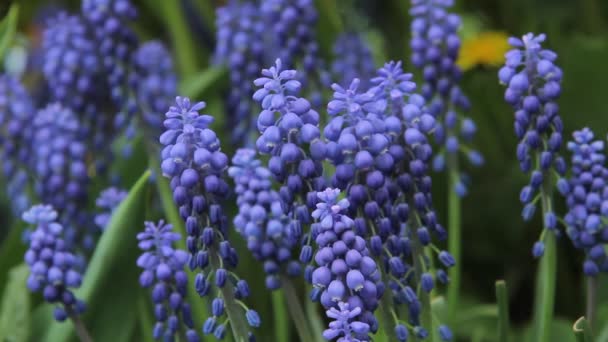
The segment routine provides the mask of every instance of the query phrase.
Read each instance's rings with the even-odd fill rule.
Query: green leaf
[[[136,261],[139,251],[137,244],[136,235],[143,225],[145,214],[146,193],[150,184],[149,180],[150,172],[146,171],[131,189],[128,195],[114,213],[92,256],[81,288],[76,291],[76,296],[87,303],[87,311],[83,317],[85,324],[95,341],[128,342],[136,325],[136,316],[129,309],[137,307],[138,296],[134,295],[139,289],[138,274],[140,273],[136,266]],[[72,323],[52,323],[50,329],[43,340],[52,341],[68,341],[74,334]]]
[[[274,291],[272,294],[272,300],[274,316],[273,326],[275,331],[275,337],[276,341],[289,341],[289,318],[285,310],[286,305],[284,295],[281,291]]]
[[[27,265],[22,264],[11,269],[8,282],[2,298],[2,305],[0,313],[0,341],[5,342],[19,342],[26,341],[29,333],[30,315],[30,299],[28,291],[25,286],[29,271]]]
[[[21,222],[15,222],[10,229],[9,234],[2,243],[0,247],[0,270],[8,270],[20,263],[23,259],[26,248],[21,240],[24,224]],[[0,272],[0,291],[2,291],[7,282],[9,276],[9,272],[2,271],[4,272]]]
[[[188,78],[184,79],[179,88],[180,94],[193,98],[206,98],[212,88],[222,88],[223,84],[227,81],[227,69],[219,67],[212,67],[198,73]]]
[[[508,298],[508,294],[506,282],[503,280],[498,280],[495,285],[498,308],[498,342],[509,342],[509,317]]]
[[[4,55],[12,42],[16,33],[19,8],[15,2],[10,8],[9,12],[0,24],[0,60],[4,60]]]

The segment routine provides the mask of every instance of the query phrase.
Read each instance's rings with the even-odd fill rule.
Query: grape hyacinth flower
[[[416,85],[412,80],[412,75],[404,73],[400,63],[390,62],[380,69],[371,81],[372,88],[361,91],[359,87],[360,81],[356,78],[347,89],[334,83],[334,98],[328,105],[328,111],[333,117],[324,130],[325,136],[328,140],[326,148],[328,158],[337,168],[332,180],[333,185],[346,190],[350,204],[348,214],[354,218],[355,232],[367,240],[371,253],[379,262],[383,276],[382,294],[383,307],[392,307],[394,303],[406,305],[409,313],[407,328],[398,318],[395,322],[395,340],[405,340],[409,329],[414,333],[424,335],[431,326],[429,293],[433,288],[436,280],[447,282],[445,271],[441,269],[433,276],[426,261],[425,249],[436,255],[443,266],[450,267],[455,264],[453,257],[447,252],[432,247],[432,234],[443,241],[447,236],[446,230],[437,222],[437,216],[432,206],[431,189],[431,179],[428,173],[432,151],[427,136],[435,127],[435,118],[426,111],[424,97],[415,93]]]
[[[567,228],[567,233],[575,247],[585,250],[586,258],[583,264],[583,271],[587,276],[594,277],[601,271],[608,272],[608,258],[606,257],[605,246],[608,242],[608,228],[603,220],[608,214],[608,189],[606,185],[608,178],[608,171],[605,166],[604,142],[600,140],[594,140],[594,134],[588,127],[573,133],[573,141],[568,142],[567,147],[572,153],[572,174],[570,179],[567,183],[562,179],[559,186],[566,196],[567,200],[568,211],[564,218]]]
[[[279,194],[272,189],[272,176],[269,170],[261,165],[261,161],[257,159],[255,150],[246,148],[237,150],[232,162],[232,166],[228,170],[236,185],[238,214],[234,219],[234,224],[238,232],[246,239],[248,248],[256,259],[263,263],[266,274],[266,287],[272,290],[281,287],[281,275],[286,273],[296,276],[302,272],[299,263],[292,258],[292,253],[299,241],[289,237],[287,227],[290,221],[283,211]]]
[[[319,47],[316,37],[315,28],[318,18],[318,14],[313,0],[263,0],[260,5],[260,10],[264,18],[266,27],[270,27],[270,45],[265,48],[277,50],[272,55],[277,55],[285,67],[293,69],[301,68],[304,72],[298,74],[298,79],[306,90],[310,92],[311,103],[316,107],[322,104],[322,95],[318,88],[330,85],[329,75],[325,70],[324,60],[319,55]]]
[[[87,168],[87,156],[86,133],[73,111],[57,103],[53,103],[38,112],[33,123],[34,130],[32,139],[32,143],[35,147],[32,168],[38,176],[34,187],[40,200],[53,206],[59,215],[59,220],[64,226],[65,241],[70,248],[82,244],[85,249],[91,249],[93,245],[93,231],[89,217],[86,212],[87,190],[90,180]]]
[[[353,79],[358,78],[363,81],[362,88],[368,87],[367,81],[372,78],[375,73],[375,69],[373,57],[370,48],[362,35],[358,32],[342,32],[336,39],[333,48],[334,59],[331,68],[334,80],[343,87],[347,87],[351,83]]]
[[[456,62],[458,57],[461,44],[458,32],[462,21],[459,16],[449,12],[454,0],[412,0],[412,7],[409,14],[413,17],[411,25],[412,37],[410,44],[412,49],[411,61],[413,65],[422,71],[424,83],[420,89],[428,104],[429,112],[438,119],[439,123],[435,130],[434,135],[436,142],[441,148],[434,158],[433,166],[436,171],[444,170],[447,162],[450,175],[450,185],[455,193],[460,197],[466,195],[467,189],[465,181],[467,177],[459,172],[458,165],[458,153],[463,153],[472,165],[478,166],[484,162],[480,153],[473,149],[470,145],[476,130],[476,126],[472,119],[462,115],[470,110],[470,102],[458,85],[462,72]]]
[[[141,45],[134,54],[134,65],[135,71],[134,75],[137,92],[137,99],[144,125],[148,131],[149,136],[155,137],[153,142],[157,143],[157,137],[161,134],[163,118],[163,114],[170,105],[177,93],[177,79],[172,58],[169,52],[161,42],[157,41],[150,41]]]
[[[193,325],[191,308],[187,301],[187,286],[188,278],[184,269],[189,257],[188,252],[173,248],[173,243],[181,239],[180,234],[172,231],[172,225],[168,224],[161,220],[157,223],[151,222],[144,222],[145,230],[137,235],[139,249],[145,252],[137,259],[137,265],[143,269],[139,279],[141,287],[152,288],[151,294],[154,305],[154,311],[156,322],[153,333],[154,339],[173,340],[184,328],[187,342],[197,342],[201,340]]]
[[[29,200],[27,191],[28,185],[28,172],[31,162],[31,153],[32,123],[35,113],[34,106],[31,98],[27,91],[19,81],[10,75],[0,75],[0,149],[3,161],[2,172],[6,182],[6,193],[11,203],[12,209],[15,214],[20,214],[28,208]]]
[[[229,73],[230,85],[226,100],[228,119],[226,123],[230,126],[232,143],[238,146],[252,145],[256,127],[254,114],[256,104],[251,98],[254,92],[253,80],[257,77],[259,70],[263,67],[268,47],[264,38],[267,33],[265,29],[263,17],[259,13],[259,6],[253,1],[246,1],[230,0],[225,6],[217,8],[217,44],[214,58],[216,64],[226,64]]]
[[[31,272],[27,280],[27,288],[33,292],[42,292],[45,301],[56,305],[54,312],[54,316],[57,321],[64,321],[67,317],[71,318],[84,312],[85,308],[85,303],[75,297],[72,290],[80,287],[82,280],[82,276],[78,269],[75,256],[63,237],[64,230],[62,225],[57,222],[58,214],[51,205],[36,205],[23,213],[23,220],[32,225],[36,226],[30,235],[28,249],[25,254],[25,260]]]
[[[285,229],[286,245],[294,246],[300,241],[304,241],[300,261],[305,264],[310,262],[312,255],[310,251],[310,237],[302,231],[311,223],[310,213],[314,208],[317,201],[315,193],[325,188],[322,163],[325,157],[325,144],[320,138],[319,115],[312,107],[308,100],[298,97],[301,87],[295,70],[282,70],[282,61],[278,59],[272,67],[262,70],[262,77],[255,80],[256,86],[260,87],[252,97],[260,103],[263,110],[258,117],[257,125],[261,134],[256,142],[258,152],[269,156],[268,167],[274,178],[281,186],[279,192],[282,208],[288,219]],[[296,274],[296,268],[290,266],[289,274]]]
[[[228,196],[229,188],[224,178],[224,174],[228,164],[228,157],[220,150],[220,142],[216,134],[209,127],[213,119],[210,115],[199,115],[199,111],[205,108],[204,101],[192,104],[188,98],[176,97],[176,106],[171,106],[164,121],[165,131],[160,137],[160,142],[164,147],[161,153],[161,168],[164,176],[169,178],[174,200],[179,209],[180,216],[184,220],[188,236],[186,242],[187,248],[191,256],[189,265],[192,270],[198,271],[194,285],[198,294],[202,297],[210,293],[212,287],[218,290],[214,301],[218,303],[212,312],[213,316],[208,318],[203,330],[205,334],[213,333],[220,340],[225,334],[226,324],[217,322],[227,313],[235,338],[247,338],[249,330],[245,321],[246,317],[258,315],[240,300],[249,296],[248,284],[236,275],[235,271],[238,261],[238,256],[229,239],[227,218],[223,211],[223,200]],[[247,320],[251,326],[256,327],[260,324],[259,320]],[[243,316],[242,309],[246,310]]]
[[[317,194],[319,201],[311,215],[318,221],[311,228],[318,248],[313,259],[317,265],[312,274],[312,282],[315,287],[313,291],[313,299],[319,300],[327,311],[328,318],[336,319],[323,334],[324,339],[354,340],[365,341],[370,341],[369,333],[376,331],[378,324],[373,312],[377,308],[382,291],[377,290],[380,279],[380,272],[374,260],[370,255],[365,240],[354,232],[354,221],[349,217],[345,213],[349,206],[348,199],[337,200],[341,190],[329,188]]]
[[[529,184],[524,187],[520,194],[520,200],[525,205],[522,214],[525,221],[532,220],[537,200],[541,197],[549,197],[554,183],[552,171],[556,172],[559,177],[563,177],[566,171],[566,163],[559,153],[562,143],[563,124],[558,112],[557,100],[561,91],[562,70],[553,63],[558,56],[552,51],[542,48],[541,44],[546,38],[544,34],[536,36],[530,32],[521,38],[510,38],[509,43],[515,48],[506,54],[506,64],[499,72],[499,81],[507,86],[504,99],[515,109],[515,134],[520,141],[517,147],[517,156],[522,172],[531,174]],[[555,216],[549,199],[542,198],[544,214],[545,228],[557,233]]]
[[[44,32],[43,40],[44,60],[43,71],[50,93],[51,100],[60,102],[64,106],[74,111],[79,117],[88,143],[96,153],[97,170],[103,173],[112,158],[111,150],[107,148],[113,138],[112,127],[112,116],[107,115],[104,110],[104,101],[109,95],[107,88],[99,85],[104,84],[103,75],[104,71],[97,48],[94,34],[90,30],[86,22],[79,16],[60,12],[56,17],[52,18]]]
[[[115,209],[119,206],[122,201],[127,195],[127,191],[115,187],[111,187],[102,191],[99,196],[96,200],[96,205],[100,212],[94,217],[94,221],[98,228],[103,232],[110,221],[112,215]]]
[[[514,130],[519,142],[517,148],[517,156],[522,172],[531,175],[529,184],[523,187],[520,193],[520,201],[525,205],[521,215],[525,221],[531,220],[534,215],[537,200],[541,202],[544,228],[538,241],[531,251],[536,258],[544,255],[538,268],[544,284],[542,300],[535,307],[535,317],[544,317],[536,323],[537,341],[546,342],[550,341],[550,323],[553,316],[555,289],[556,251],[557,219],[553,207],[552,193],[555,185],[555,174],[560,178],[564,176],[567,167],[565,161],[559,154],[562,143],[563,123],[558,113],[559,108],[556,102],[561,92],[562,70],[554,63],[557,57],[556,53],[541,46],[546,38],[544,34],[536,35],[529,33],[520,38],[509,38],[509,44],[514,48],[506,54],[506,65],[499,70],[498,77],[501,83],[507,86],[504,98],[515,110]],[[558,190],[564,190],[562,186],[558,186]],[[559,180],[558,185],[566,182]]]

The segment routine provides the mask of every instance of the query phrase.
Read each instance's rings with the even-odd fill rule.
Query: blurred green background
[[[509,286],[511,318],[515,326],[522,328],[530,320],[534,291],[534,279],[537,263],[531,256],[531,248],[541,229],[540,218],[525,225],[520,215],[519,191],[528,178],[521,173],[515,159],[516,140],[512,130],[513,111],[501,100],[504,88],[497,83],[497,66],[483,64],[473,66],[465,72],[462,85],[473,105],[472,116],[479,127],[475,143],[485,156],[486,164],[481,168],[470,170],[472,184],[470,194],[463,202],[463,288],[466,299],[464,308],[494,302],[494,283],[496,279],[505,279]],[[548,36],[546,46],[558,52],[558,63],[564,71],[563,90],[560,105],[567,138],[573,130],[589,125],[599,137],[605,138],[608,128],[608,0],[457,0],[455,9],[464,19],[463,37],[474,40],[485,32],[497,32],[509,35],[521,35],[528,32],[545,32]],[[222,1],[200,0],[132,0],[141,9],[136,29],[144,39],[161,38],[172,46],[182,85],[190,83],[208,66],[214,38],[214,10]],[[353,27],[364,32],[375,50],[377,66],[389,59],[403,59],[408,70],[409,0],[316,0],[320,15],[319,30],[324,56],[331,58],[331,41],[341,27]],[[555,329],[569,329],[572,321],[584,314],[584,289],[581,268],[582,256],[564,235],[559,241],[559,256],[556,313],[565,323]],[[21,0],[20,5],[19,30],[34,46],[39,39],[44,17],[43,8],[78,8],[80,1]],[[446,193],[444,175],[434,177],[435,203],[445,222]],[[11,224],[10,212],[5,202],[2,209],[0,220],[3,234]],[[204,101],[219,102],[222,87],[221,83],[205,94]],[[194,65],[186,65],[180,54],[181,49],[189,49],[197,56]],[[480,329],[479,338],[492,335],[494,321]],[[608,304],[608,279],[602,279],[602,300]],[[181,3],[181,12],[165,11],[172,1]],[[601,317],[608,321],[608,305],[604,305]],[[1,0],[0,12],[6,10],[10,1]],[[217,116],[222,114],[221,104],[215,103]],[[558,208],[563,208],[562,198],[557,198]],[[351,6],[357,9],[355,16]]]

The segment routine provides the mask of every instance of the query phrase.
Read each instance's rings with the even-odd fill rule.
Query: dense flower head
[[[567,233],[576,247],[585,250],[586,257],[583,266],[584,273],[589,276],[596,276],[600,271],[608,273],[608,258],[606,257],[605,246],[608,242],[608,228],[603,219],[608,216],[608,170],[605,166],[604,141],[594,139],[594,133],[588,128],[573,132],[573,140],[567,143],[567,147],[572,153],[572,175],[568,182],[561,180],[560,189],[566,195],[568,211],[564,218],[567,228]]]
[[[505,99],[515,110],[515,133],[519,141],[517,148],[517,157],[522,171],[531,174],[530,183],[523,188],[520,194],[520,200],[525,206],[522,215],[526,221],[532,218],[534,211],[535,195],[544,183],[550,181],[553,169],[559,176],[565,175],[566,165],[564,159],[558,154],[562,144],[562,136],[563,124],[558,112],[559,107],[556,102],[560,94],[561,88],[562,70],[553,63],[558,56],[552,51],[542,48],[541,44],[546,38],[544,34],[536,36],[530,32],[521,38],[512,38],[508,40],[513,49],[506,54],[506,65],[500,69],[498,76],[501,83],[506,85]]]
[[[199,271],[195,279],[195,288],[200,297],[207,296],[213,286],[219,290],[217,300],[226,300],[225,293],[233,293],[236,298],[246,298],[249,294],[246,282],[238,277],[234,271],[238,263],[238,256],[228,237],[228,220],[223,210],[223,201],[228,194],[229,188],[224,178],[229,159],[220,149],[220,142],[215,132],[208,128],[213,119],[207,115],[200,115],[198,111],[205,108],[204,101],[192,104],[188,98],[176,97],[176,106],[171,106],[164,121],[165,131],[160,137],[160,142],[164,147],[161,153],[162,162],[161,167],[164,176],[169,178],[174,200],[185,223],[188,236],[186,242],[187,248],[191,255],[189,265],[191,269]],[[213,333],[218,338],[223,338],[224,324],[215,325],[224,314],[224,310],[216,310],[208,320],[209,330],[203,329],[205,334]],[[224,292],[224,287],[230,287]]]
[[[374,75],[375,71],[374,61],[370,48],[361,33],[352,31],[350,32],[344,32],[339,35],[334,43],[333,50],[334,59],[331,68],[333,79],[339,84],[345,87],[351,83],[353,79],[358,78],[366,82]],[[368,86],[364,83],[362,87]]]
[[[463,153],[472,165],[480,165],[483,161],[482,155],[469,146],[477,129],[472,119],[463,116],[469,109],[470,105],[469,101],[458,85],[462,73],[457,63],[461,43],[458,33],[461,23],[459,15],[448,12],[453,4],[453,0],[412,0],[412,7],[409,11],[413,18],[411,25],[412,36],[410,44],[412,51],[411,61],[417,68],[421,70],[424,81],[421,91],[427,102],[429,112],[438,119],[440,123],[434,131],[435,140],[442,148],[435,158],[433,166],[436,171],[444,169],[447,158],[456,158],[456,153]],[[465,175],[459,175],[459,180],[454,185],[454,190],[460,196],[466,195]]]
[[[325,143],[320,139],[319,114],[311,106],[309,101],[298,96],[302,85],[297,79],[297,72],[293,70],[282,70],[282,60],[278,59],[273,67],[262,70],[262,77],[255,80],[255,85],[261,87],[253,95],[254,100],[261,104],[262,111],[258,117],[257,125],[261,134],[256,142],[257,150],[262,154],[269,155],[268,168],[276,181],[280,184],[279,195],[283,210],[288,218],[286,230],[288,241],[284,243],[289,246],[295,241],[305,240],[303,229],[311,223],[310,211],[314,209],[316,201],[316,191],[322,190],[325,186],[322,163],[325,158]],[[305,253],[301,259],[304,264],[309,262],[311,253]],[[305,246],[303,251],[309,250],[310,246]]]
[[[265,37],[266,33],[264,18],[260,15],[259,6],[253,1],[240,1],[230,0],[225,6],[217,8],[217,44],[214,57],[216,64],[224,64],[228,67],[230,83],[229,92],[226,99],[228,118],[227,123],[230,127],[233,143],[240,145],[251,143],[256,130],[256,126],[254,113],[256,104],[251,100],[254,90],[253,81],[257,76],[265,61],[265,55],[269,53]]]
[[[109,95],[107,87],[101,86],[104,82],[104,70],[98,48],[98,43],[87,22],[77,15],[69,15],[64,12],[59,12],[55,17],[51,18],[44,32],[43,41],[44,58],[43,73],[46,80],[52,101],[58,101],[64,106],[73,110],[78,116],[87,137],[87,143],[95,150],[98,171],[105,170],[111,157],[111,151],[107,148],[113,136],[112,129],[112,115],[108,115],[105,111],[104,104]]]
[[[114,210],[119,206],[122,201],[127,195],[127,191],[116,187],[109,187],[101,192],[99,196],[96,200],[96,206],[100,212],[94,216],[94,221],[95,223],[101,231],[104,231],[110,220]]]
[[[101,58],[100,62],[103,72],[103,81],[109,90],[109,97],[114,105],[116,112],[113,116],[113,124],[115,129],[120,132],[131,124],[133,116],[137,110],[137,97],[132,90],[132,74],[135,72],[132,67],[132,61],[138,42],[135,32],[128,25],[137,18],[137,10],[130,0],[83,0],[81,8],[82,14],[92,31],[98,54]]]
[[[27,192],[28,180],[27,172],[31,163],[31,150],[32,123],[35,113],[34,106],[31,98],[27,91],[19,81],[10,75],[0,75],[0,152],[3,161],[2,168],[2,173],[5,178],[7,187],[6,192],[11,204],[14,213],[19,214],[26,210],[29,205],[29,200]]]
[[[23,213],[22,217],[27,223],[35,226],[29,237],[29,245],[24,258],[31,271],[27,281],[27,288],[33,292],[41,292],[46,301],[57,305],[54,311],[55,320],[62,321],[69,316],[82,313],[85,308],[84,302],[76,298],[71,290],[80,287],[82,280],[82,276],[78,269],[76,258],[63,237],[64,231],[63,226],[57,222],[58,214],[51,205],[36,205]]]
[[[159,136],[162,129],[163,114],[170,105],[177,93],[177,79],[172,58],[169,52],[161,42],[156,40],[143,43],[134,53],[135,82],[137,86],[137,99],[143,120],[151,136]]]
[[[266,286],[270,289],[277,289],[281,284],[281,272],[296,276],[301,274],[301,265],[292,259],[293,250],[299,242],[291,228],[288,217],[284,213],[279,194],[272,189],[272,176],[269,170],[261,165],[261,161],[257,160],[255,149],[238,149],[232,160],[232,165],[228,170],[229,175],[233,178],[236,188],[238,212],[233,221],[238,232],[246,239],[248,248],[256,259],[263,263],[266,274]]]
[[[161,220],[157,223],[151,222],[144,222],[145,230],[137,234],[138,246],[144,253],[137,259],[137,265],[143,269],[139,279],[141,287],[151,288],[156,322],[153,332],[154,339],[174,340],[182,329],[186,329],[186,334],[188,342],[201,341],[194,327],[190,306],[187,301],[187,287],[188,277],[184,269],[189,257],[187,252],[173,248],[173,243],[181,238],[180,234],[172,231],[172,225],[168,224]],[[180,327],[181,323],[185,327]]]
[[[390,277],[383,280],[387,289],[393,292],[393,297],[398,304],[406,304],[409,310],[409,322],[414,328],[421,329],[419,317],[421,308],[417,293],[413,289],[428,291],[433,287],[435,279],[446,280],[441,269],[434,276],[429,273],[428,265],[415,266],[421,249],[431,244],[433,235],[442,240],[447,237],[445,229],[439,224],[433,206],[431,192],[431,179],[428,174],[432,149],[426,135],[435,129],[435,119],[428,111],[423,97],[415,93],[416,85],[411,79],[411,74],[404,73],[399,62],[389,62],[378,71],[377,76],[371,79],[371,89],[359,90],[359,79],[354,79],[348,90],[334,83],[334,97],[328,106],[328,111],[333,117],[323,132],[327,140],[327,157],[337,167],[331,184],[345,190],[349,203],[347,213],[354,218],[354,231],[367,241],[372,255],[382,261],[381,266]],[[447,252],[442,251],[436,256],[444,267],[452,267],[455,261]]]
[[[342,336],[342,340],[348,341],[352,339],[363,341],[370,341],[369,333],[377,331],[378,323],[373,314],[378,305],[378,301],[383,292],[377,288],[380,280],[380,272],[366,245],[366,241],[354,232],[354,221],[345,214],[350,204],[347,199],[338,199],[341,190],[329,188],[316,194],[319,200],[311,216],[318,221],[311,227],[317,246],[317,251],[313,257],[317,266],[312,273],[313,295],[313,300],[319,300],[327,310],[328,317],[335,320],[323,334],[326,339],[331,340]]]
[[[57,103],[53,103],[38,112],[33,123],[34,130],[32,139],[32,143],[35,147],[32,165],[32,169],[37,175],[35,189],[40,200],[53,206],[60,215],[60,220],[65,226],[65,241],[70,244],[83,242],[86,248],[92,247],[91,233],[85,231],[90,222],[86,211],[87,191],[90,181],[90,177],[88,173],[87,157],[86,132],[72,110],[68,109]]]

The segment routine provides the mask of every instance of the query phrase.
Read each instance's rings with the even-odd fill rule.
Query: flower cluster
[[[29,207],[29,200],[27,192],[28,180],[27,172],[31,161],[30,143],[32,132],[31,125],[35,112],[32,100],[26,90],[20,82],[10,75],[0,75],[0,151],[3,161],[2,172],[7,184],[6,193],[11,200],[12,210],[19,215]]]
[[[369,333],[377,331],[378,323],[372,312],[378,307],[379,298],[383,295],[382,288],[377,288],[380,280],[380,272],[374,260],[370,255],[365,240],[354,232],[354,221],[344,213],[350,204],[347,199],[337,200],[341,190],[329,188],[324,191],[316,193],[319,200],[312,215],[318,222],[311,227],[318,249],[314,257],[317,266],[312,274],[312,282],[315,287],[312,299],[319,300],[327,310],[328,317],[336,319],[323,334],[326,339],[330,340],[340,337],[345,340],[353,339],[363,341],[370,341]]]
[[[331,68],[333,78],[339,84],[344,87],[348,86],[353,79],[358,78],[363,81],[362,87],[367,87],[366,82],[375,74],[375,69],[373,57],[370,48],[360,33],[354,32],[345,32],[339,35],[334,43],[333,49],[334,59]]]
[[[156,224],[152,222],[145,222],[145,230],[137,235],[138,245],[144,252],[137,260],[137,265],[143,269],[139,279],[141,286],[145,288],[152,288],[152,297],[156,322],[153,332],[154,339],[173,340],[182,329],[186,328],[186,337],[188,342],[197,342],[201,339],[193,328],[192,313],[186,297],[188,277],[184,269],[189,257],[187,252],[173,248],[173,243],[181,238],[180,234],[172,231],[172,226],[161,220]]]
[[[198,111],[204,109],[206,103],[200,102],[192,105],[188,98],[177,97],[176,102],[177,106],[172,106],[166,114],[165,131],[160,137],[160,142],[164,147],[161,153],[161,168],[164,175],[169,178],[174,200],[179,209],[180,216],[185,222],[188,235],[186,245],[191,255],[189,268],[199,271],[195,279],[195,289],[201,297],[207,295],[214,284],[218,291],[217,302],[234,301],[233,295],[238,300],[249,295],[248,284],[234,273],[239,258],[228,237],[228,220],[223,211],[222,200],[227,196],[229,188],[224,178],[224,173],[228,163],[228,158],[220,149],[220,142],[215,133],[208,127],[213,119],[207,115],[199,115]],[[216,324],[217,320],[224,315],[223,304],[220,311],[218,303],[218,309],[213,311],[213,316],[208,319],[203,330],[205,334],[213,332],[217,338],[223,338],[226,324]],[[259,325],[259,320],[249,320],[250,325],[255,327]],[[253,311],[246,308],[246,317],[251,316]]]
[[[472,119],[461,116],[458,112],[467,112],[471,104],[458,85],[462,73],[457,63],[461,43],[457,32],[461,23],[460,16],[448,12],[454,0],[412,0],[412,7],[409,11],[413,18],[411,25],[412,36],[411,43],[412,53],[411,60],[414,66],[422,70],[424,83],[420,90],[428,103],[428,110],[441,123],[435,127],[434,135],[435,140],[442,148],[436,156],[432,166],[438,171],[445,169],[446,157],[453,167],[457,167],[457,153],[464,152],[471,164],[477,166],[483,163],[483,159],[480,153],[467,146],[473,139],[476,127]],[[467,189],[464,181],[466,177],[459,175],[459,179],[454,181],[454,191],[461,197],[466,194]]]
[[[563,124],[558,112],[559,107],[556,102],[561,91],[562,70],[553,63],[558,56],[552,51],[542,48],[541,43],[546,39],[544,34],[536,36],[530,32],[521,38],[510,38],[509,43],[515,48],[506,54],[506,64],[500,70],[498,75],[500,82],[506,85],[505,99],[515,110],[515,133],[519,141],[517,148],[517,156],[522,172],[531,173],[530,183],[523,188],[520,194],[520,200],[525,206],[522,213],[524,220],[530,220],[533,216],[538,193],[541,188],[551,186],[552,170],[555,170],[560,177],[566,173],[566,163],[559,153],[562,143],[562,136]],[[545,214],[545,227],[552,230],[556,227],[555,214],[550,211]]]
[[[157,41],[151,41],[143,44],[135,51],[133,59],[135,73],[131,75],[136,79],[132,82],[137,84],[137,100],[140,107],[141,115],[146,128],[149,130],[149,136],[158,137],[162,129],[163,113],[168,109],[177,93],[177,79],[174,68],[173,61],[169,52],[161,42]]]
[[[34,152],[32,169],[37,175],[35,189],[40,200],[51,205],[58,211],[60,220],[65,227],[65,239],[69,246],[76,244],[84,243],[84,247],[88,249],[93,246],[92,235],[83,230],[90,224],[86,211],[87,189],[90,182],[87,166],[87,149],[85,132],[73,111],[57,103],[53,103],[38,112],[34,120],[32,144],[37,147]]]
[[[567,232],[576,247],[585,250],[586,258],[583,265],[584,273],[589,276],[596,276],[600,271],[608,272],[608,259],[604,248],[608,241],[608,228],[603,220],[608,214],[608,171],[605,166],[604,142],[600,140],[594,140],[594,134],[589,128],[584,129],[573,133],[573,141],[568,142],[567,148],[572,152],[572,174],[569,181],[561,180],[558,186],[567,198],[568,211],[564,218],[567,228]]]
[[[230,75],[230,89],[226,101],[229,118],[226,122],[230,126],[233,144],[242,145],[247,144],[253,141],[252,135],[255,131],[255,120],[252,114],[255,110],[255,103],[251,100],[254,90],[253,83],[264,63],[264,59],[267,52],[264,36],[266,32],[263,19],[259,12],[258,6],[252,1],[233,1],[228,2],[225,6],[217,9],[217,45],[215,53],[216,63],[227,64]]]
[[[301,268],[298,262],[292,259],[292,251],[300,241],[289,235],[290,230],[286,229],[290,222],[283,210],[279,194],[272,189],[272,176],[269,170],[261,165],[261,161],[257,160],[255,149],[238,149],[232,160],[233,165],[229,168],[228,172],[235,182],[236,188],[238,212],[234,219],[234,224],[238,232],[246,239],[248,248],[256,259],[263,263],[266,275],[266,287],[273,290],[279,288],[281,284],[282,267],[286,267],[285,272],[289,275],[296,276],[301,273]]]
[[[96,200],[96,205],[100,212],[94,217],[94,221],[97,226],[101,231],[105,230],[108,223],[109,223],[114,210],[119,206],[122,201],[127,195],[127,191],[115,187],[111,187],[102,191],[99,196]]]
[[[328,112],[334,116],[324,130],[327,140],[327,157],[337,168],[331,182],[339,188],[348,190],[347,197],[350,203],[349,214],[354,218],[354,231],[367,240],[372,255],[382,260],[383,272],[391,276],[384,279],[396,303],[408,304],[409,312],[409,321],[415,332],[422,337],[426,332],[420,322],[421,303],[414,289],[430,292],[434,286],[434,278],[427,264],[421,261],[422,250],[431,244],[431,232],[443,241],[447,235],[445,230],[438,222],[432,205],[431,190],[431,179],[428,172],[432,151],[426,135],[435,128],[435,118],[426,111],[424,97],[414,93],[416,86],[411,80],[412,75],[403,73],[400,63],[391,62],[386,64],[371,81],[372,87],[364,92],[359,91],[359,80],[355,79],[347,90],[334,83],[334,97],[328,106]],[[437,256],[445,267],[453,266],[454,260],[446,251],[440,251]],[[445,270],[439,269],[435,276],[442,283],[448,282]]]
[[[261,134],[256,143],[258,151],[269,156],[268,167],[274,178],[281,186],[279,192],[283,210],[288,218],[283,234],[290,240],[284,243],[290,245],[297,241],[305,240],[307,245],[303,247],[300,262],[309,263],[312,255],[309,244],[311,239],[304,239],[303,229],[311,223],[310,212],[316,204],[316,192],[325,188],[322,163],[325,157],[325,144],[320,138],[319,115],[311,106],[310,102],[297,96],[301,88],[301,83],[296,79],[297,75],[296,70],[282,70],[282,60],[277,60],[275,65],[262,71],[262,77],[255,80],[255,84],[261,88],[255,92],[253,98],[261,104],[263,110],[258,117],[257,125]],[[293,269],[289,273],[296,273]]]
[[[84,302],[76,298],[71,289],[81,287],[82,277],[77,268],[76,258],[63,238],[64,229],[61,224],[57,222],[58,214],[50,205],[36,205],[23,213],[23,221],[36,226],[30,235],[28,249],[25,254],[25,261],[30,268],[31,272],[27,280],[27,287],[34,292],[41,291],[45,300],[50,303],[57,304],[54,311],[55,320],[63,321],[69,316],[80,314],[86,309]]]

